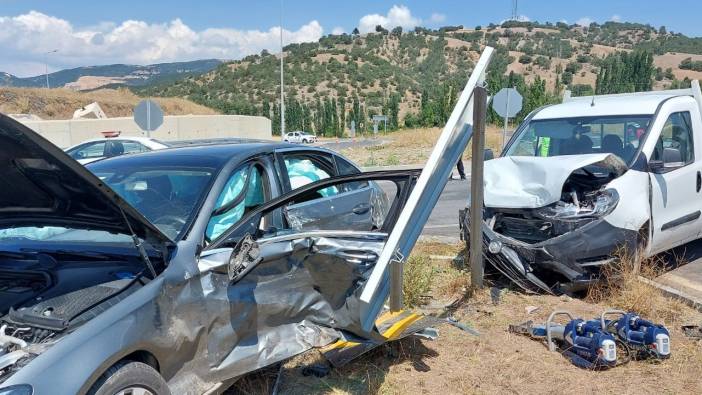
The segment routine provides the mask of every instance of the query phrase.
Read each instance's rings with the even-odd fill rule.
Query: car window
[[[301,154],[289,154],[284,156],[284,161],[287,174],[291,189],[293,190],[319,180],[328,178],[334,175],[334,165],[331,158],[323,155]],[[324,196],[330,196],[338,193],[338,187],[331,187],[319,191]]]
[[[217,200],[215,207],[207,226],[206,235],[207,240],[214,240],[242,218],[244,214],[266,201],[263,172],[259,165],[248,165],[235,171],[225,185]]]
[[[652,156],[652,160],[662,161],[666,164],[674,164],[685,165],[694,162],[694,147],[690,116],[690,112],[678,112],[670,115],[663,127],[661,134],[657,142]]]
[[[122,141],[123,149],[124,154],[128,154],[139,153],[149,151],[147,147],[140,143],[133,141]]]
[[[105,156],[105,152],[106,142],[104,141],[98,142],[90,143],[80,146],[75,149],[68,152],[71,157],[75,159],[83,159],[100,158]]]
[[[207,190],[214,170],[210,168],[168,167],[156,167],[140,166],[135,168],[127,166],[115,168],[113,164],[90,167],[90,170],[166,235],[172,239],[176,239],[185,229],[186,225],[193,217],[198,204]]]
[[[608,153],[616,155],[628,163],[632,160],[647,129],[651,119],[650,115],[619,115],[611,116],[581,117],[531,120],[525,123],[518,133],[510,142],[504,156],[535,156],[546,157],[562,155],[578,155],[594,153]]]
[[[335,159],[339,175],[346,175],[357,174],[361,172],[356,167],[346,160],[338,156],[335,156]],[[368,187],[368,182],[364,181],[357,182],[352,182],[343,184],[347,191],[352,190]]]

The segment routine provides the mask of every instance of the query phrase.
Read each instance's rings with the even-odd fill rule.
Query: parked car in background
[[[317,136],[303,131],[292,131],[294,132],[289,132],[285,134],[282,138],[284,142],[296,143],[300,143],[304,144],[313,143],[317,141]]]
[[[118,135],[115,137],[108,137],[100,139],[95,139],[86,141],[66,149],[67,154],[82,164],[87,164],[105,158],[113,157],[128,154],[138,153],[169,148],[170,145],[155,139],[146,137],[121,137]]]

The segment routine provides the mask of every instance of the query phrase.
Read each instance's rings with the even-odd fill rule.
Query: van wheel
[[[155,369],[148,365],[140,362],[125,361],[115,365],[109,369],[102,375],[88,392],[91,395],[170,395],[171,393],[166,382]]]

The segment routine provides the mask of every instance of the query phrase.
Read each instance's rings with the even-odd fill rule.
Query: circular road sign
[[[492,98],[492,108],[502,117],[514,117],[522,108],[523,98],[515,88],[503,88]]]

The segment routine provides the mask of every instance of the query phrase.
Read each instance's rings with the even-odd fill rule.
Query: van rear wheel
[[[171,395],[170,391],[166,382],[156,370],[150,366],[141,362],[125,361],[113,366],[104,373],[93,386],[88,393],[92,395]]]

